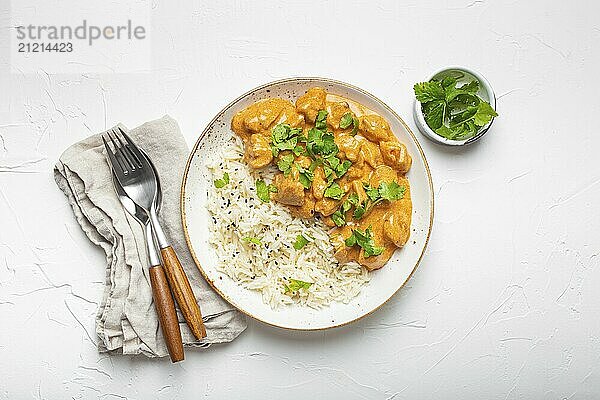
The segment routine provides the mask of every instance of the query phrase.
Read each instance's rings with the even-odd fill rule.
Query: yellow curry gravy
[[[357,103],[345,98],[327,93],[323,88],[313,87],[297,100],[295,105],[289,101],[279,98],[272,98],[259,101],[238,112],[232,119],[232,129],[245,143],[245,161],[251,168],[259,169],[278,162],[285,154],[294,154],[289,151],[280,152],[275,158],[271,149],[272,129],[279,124],[288,124],[293,128],[302,128],[304,133],[313,127],[319,110],[327,110],[327,131],[333,133],[335,143],[339,149],[337,156],[340,160],[349,160],[353,163],[344,175],[335,180],[344,191],[344,196],[338,200],[323,196],[328,183],[322,166],[316,166],[311,188],[307,189],[300,183],[298,170],[293,167],[286,177],[279,171],[273,182],[278,191],[271,194],[271,199],[287,206],[293,215],[302,218],[310,218],[316,215],[321,217],[325,224],[331,227],[330,237],[335,248],[335,258],[342,263],[355,261],[371,270],[381,268],[392,256],[396,248],[402,247],[409,239],[412,209],[409,182],[405,175],[409,171],[412,161],[404,144],[400,143],[391,131],[388,123],[379,115]],[[400,200],[379,202],[359,220],[354,219],[351,211],[346,212],[346,225],[338,228],[331,217],[352,193],[356,193],[360,201],[367,201],[364,186],[378,187],[381,182],[393,182],[404,187],[404,195]],[[384,248],[379,256],[366,256],[360,246],[347,247],[343,241],[351,235],[353,229],[365,230],[370,227],[375,245]],[[341,117],[351,112],[358,129],[340,127]],[[294,155],[294,162],[308,169],[312,160],[305,155]]]

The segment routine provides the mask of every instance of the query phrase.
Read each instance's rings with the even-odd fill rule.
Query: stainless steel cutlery
[[[158,175],[150,159],[125,133],[122,129],[118,128],[119,132],[112,130],[102,136],[112,171],[115,189],[124,208],[144,226],[150,262],[150,275],[154,299],[163,333],[173,363],[184,359],[179,326],[169,286],[190,329],[197,339],[205,337],[206,333],[199,307],[181,264],[173,248],[170,244],[159,222],[158,215],[161,199],[161,189]],[[160,249],[160,257],[156,249],[156,244]]]

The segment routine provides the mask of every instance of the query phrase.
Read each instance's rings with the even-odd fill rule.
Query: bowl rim
[[[429,165],[420,142],[405,121],[388,105],[380,99],[367,91],[351,84],[333,79],[320,77],[291,77],[268,82],[245,92],[230,102],[220,110],[216,114],[206,126],[190,151],[182,179],[180,194],[180,212],[184,235],[187,246],[197,267],[204,279],[208,282],[212,289],[237,310],[250,317],[267,325],[282,329],[294,331],[320,331],[337,328],[351,324],[374,313],[380,309],[392,299],[406,284],[410,280],[420,264],[427,248],[433,227],[435,206],[433,181]],[[413,140],[422,158],[427,176],[430,195],[429,200],[430,207],[429,218],[429,227],[422,250],[411,271],[405,280],[388,298],[375,308],[353,319],[332,326],[312,328],[299,328],[283,326],[264,320],[241,308],[225,294],[220,290],[216,286],[203,270],[192,245],[187,226],[185,209],[186,185],[192,161],[202,140],[219,117],[240,101],[254,92],[276,84],[301,81],[313,81],[315,80],[340,85],[357,91],[378,102],[397,119],[404,127]]]
[[[424,118],[420,103],[415,97],[413,114],[417,127],[422,134],[429,139],[437,143],[450,146],[464,146],[473,143],[481,138],[489,130],[495,119],[495,117],[487,124],[480,129],[475,136],[464,140],[453,140],[445,138],[435,133],[427,124]],[[466,72],[474,76],[480,83],[485,92],[487,92],[489,98],[489,102],[493,109],[496,110],[496,104],[497,100],[493,89],[489,81],[480,73],[468,67],[457,65],[450,65],[436,70],[427,77],[425,81],[429,81],[436,76],[444,72],[455,70]]]

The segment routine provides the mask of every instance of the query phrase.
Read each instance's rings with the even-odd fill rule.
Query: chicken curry
[[[294,216],[302,218],[320,217],[331,229],[330,236],[335,249],[335,258],[342,263],[355,261],[371,270],[381,268],[391,257],[395,250],[406,243],[410,234],[412,207],[409,182],[406,175],[411,166],[412,160],[405,146],[397,140],[384,118],[353,101],[327,92],[323,88],[313,87],[297,100],[296,104],[280,98],[271,98],[259,101],[238,112],[232,119],[232,130],[243,140],[245,149],[244,160],[252,169],[261,169],[273,164],[279,170],[268,187],[261,181],[264,188],[261,199],[265,201],[273,200],[286,206]]]

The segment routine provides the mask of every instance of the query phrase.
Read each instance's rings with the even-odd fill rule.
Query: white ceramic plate
[[[290,78],[263,85],[241,96],[225,107],[210,123],[198,139],[189,158],[182,183],[181,206],[184,231],[189,248],[198,267],[206,279],[219,294],[234,306],[246,314],[268,324],[283,328],[302,330],[318,330],[341,326],[356,320],[376,310],[394,295],[406,282],[416,268],[425,250],[433,222],[433,191],[430,173],[424,154],[416,138],[405,123],[396,113],[380,100],[363,90],[345,83],[322,78]],[[413,159],[412,167],[408,174],[411,186],[413,209],[411,236],[404,248],[397,250],[392,258],[382,269],[372,272],[371,280],[349,304],[334,303],[318,311],[305,306],[294,305],[272,310],[269,305],[263,303],[259,292],[249,290],[240,286],[227,276],[216,269],[217,261],[216,253],[208,243],[210,215],[206,209],[208,185],[212,185],[212,179],[204,164],[207,155],[216,152],[223,143],[230,139],[233,133],[230,129],[231,119],[235,113],[258,100],[270,97],[280,97],[294,101],[313,86],[323,87],[330,93],[341,95],[360,103],[384,117],[399,140],[406,145]]]

